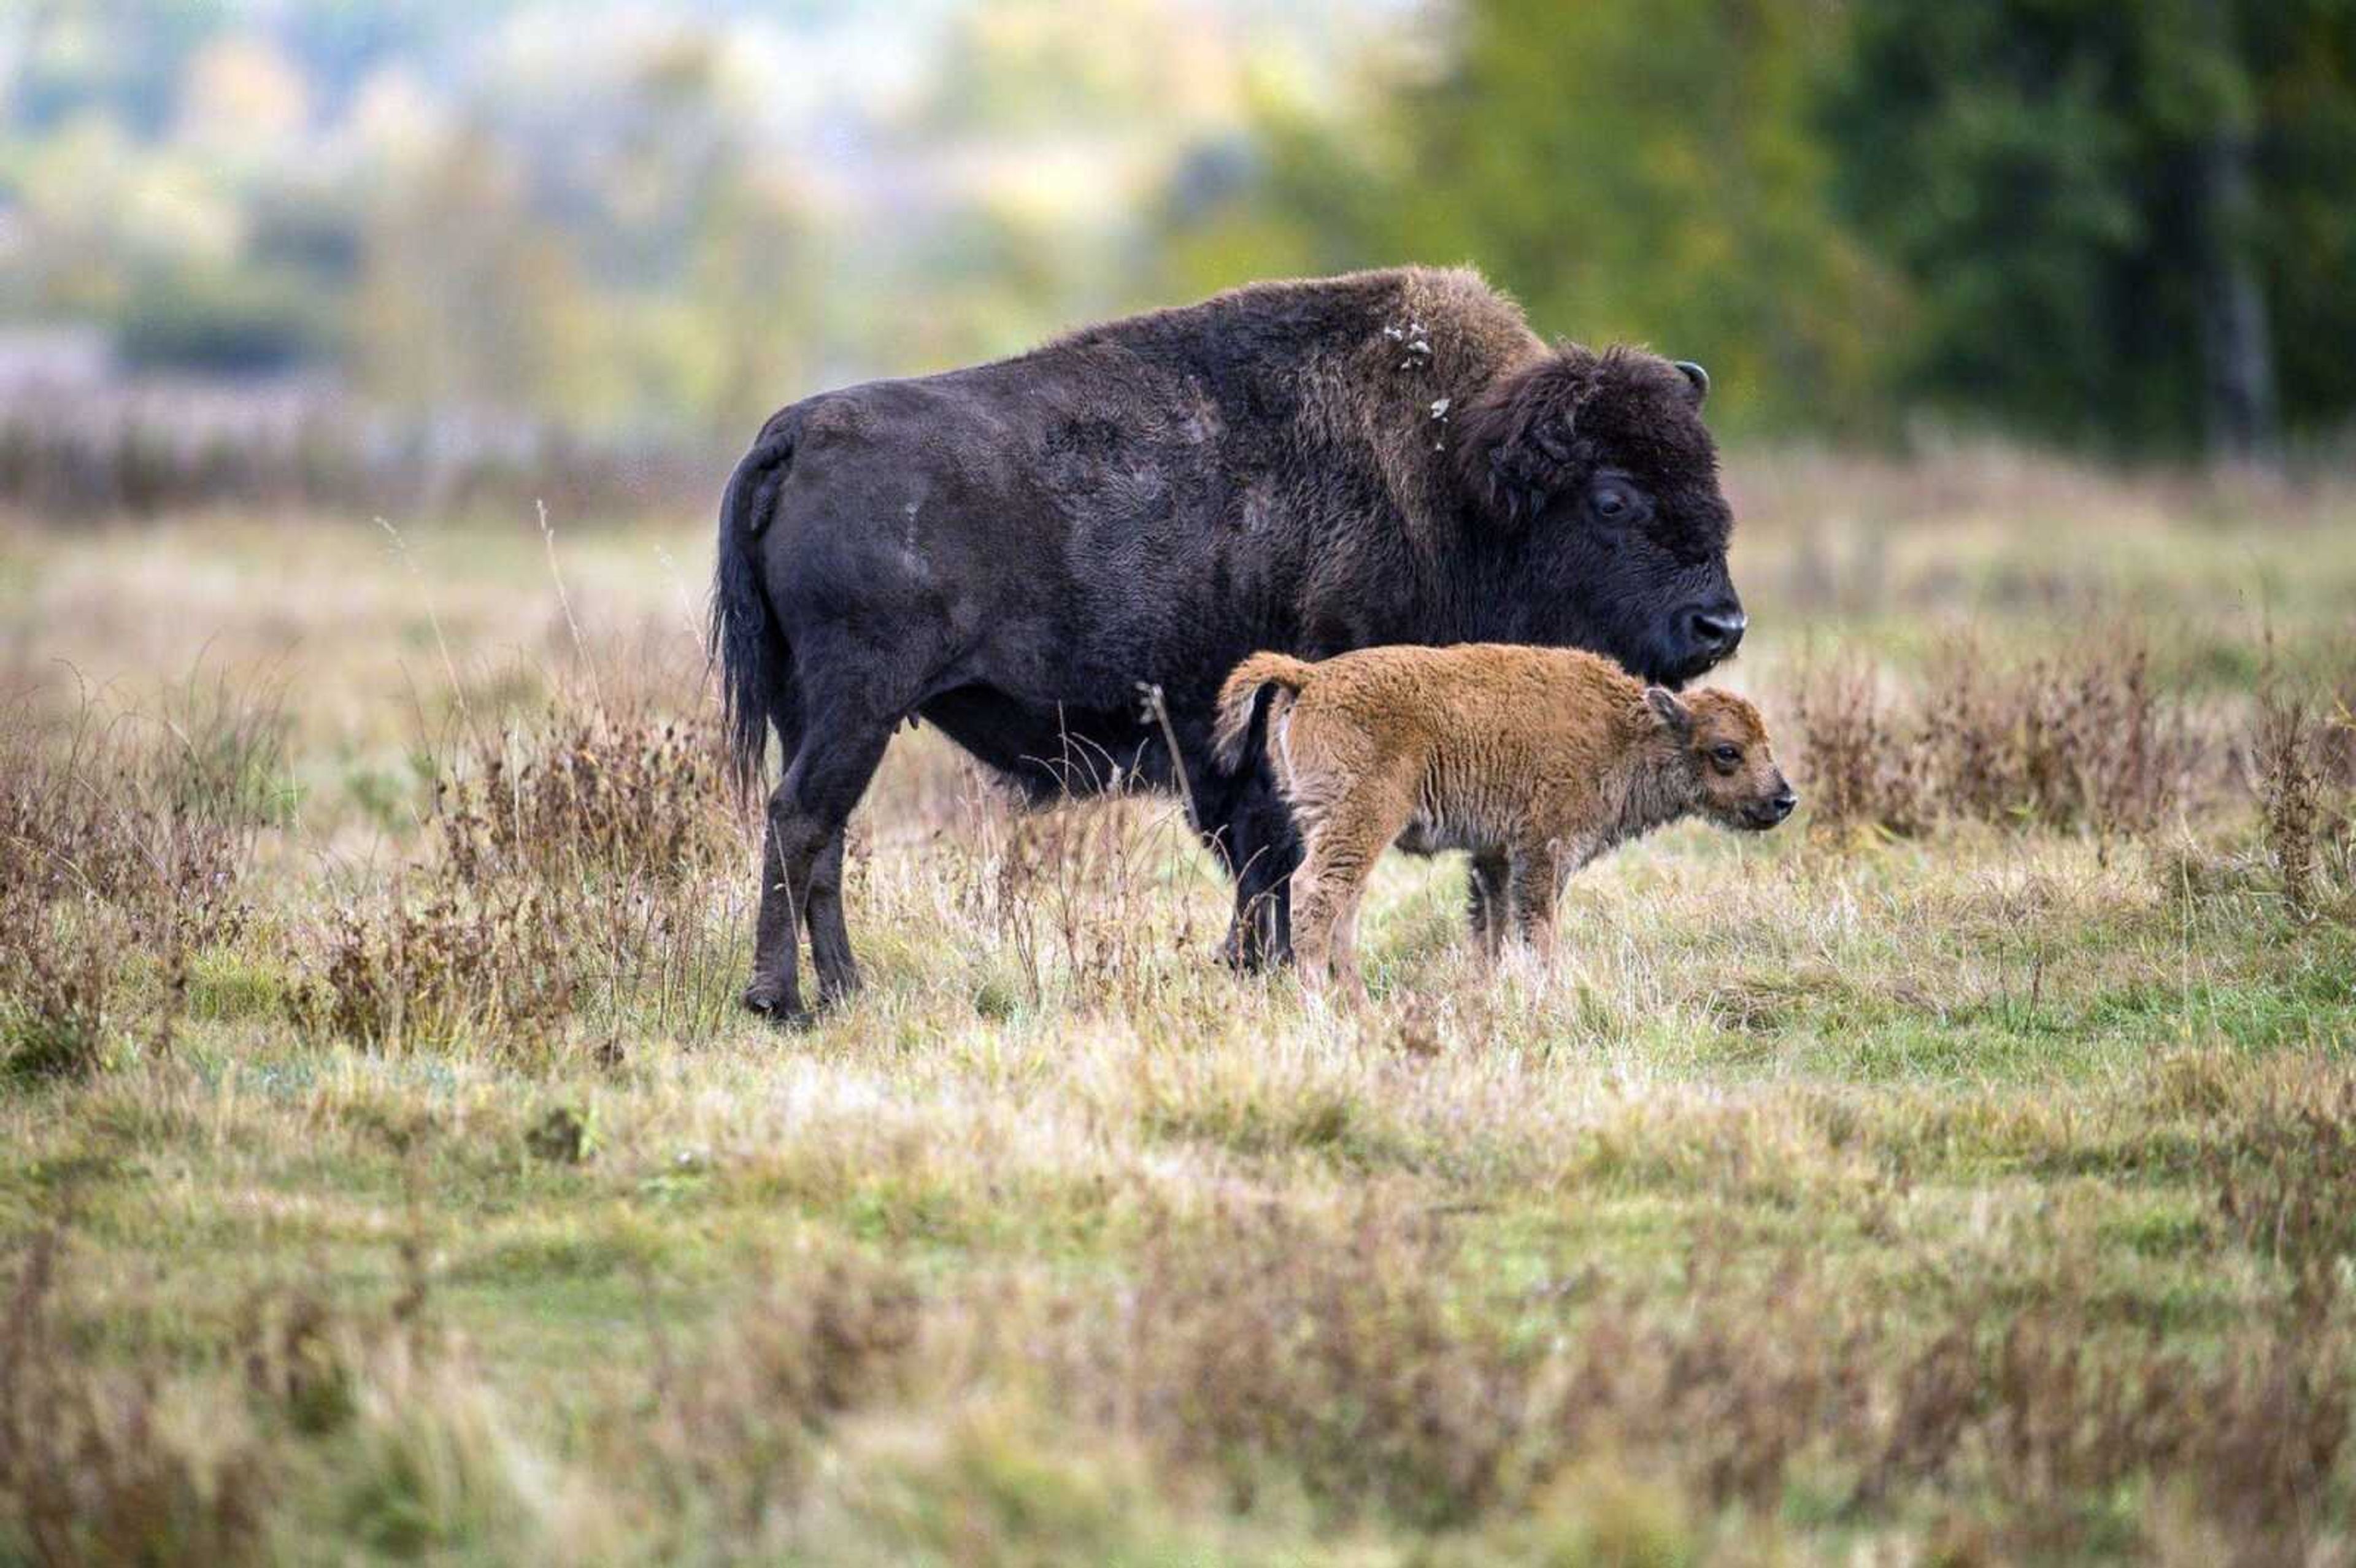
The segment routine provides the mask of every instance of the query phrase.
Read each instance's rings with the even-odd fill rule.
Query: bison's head
[[[1798,798],[1776,762],[1763,721],[1753,706],[1737,694],[1712,688],[1681,699],[1656,686],[1646,690],[1645,700],[1681,763],[1691,807],[1720,826],[1749,831],[1770,830],[1791,815]]]
[[[1480,527],[1498,532],[1514,574],[1515,635],[1523,640],[1581,646],[1610,656],[1645,679],[1676,687],[1730,656],[1740,641],[1746,620],[1726,568],[1732,517],[1718,480],[1716,448],[1699,416],[1708,382],[1700,368],[1621,347],[1597,354],[1573,345],[1507,371],[1473,401],[1459,428],[1458,456]]]

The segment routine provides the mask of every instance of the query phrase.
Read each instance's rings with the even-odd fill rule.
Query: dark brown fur
[[[1286,951],[1284,897],[1298,843],[1264,769],[1218,770],[1207,741],[1219,678],[1256,647],[1321,656],[1374,645],[1491,640],[1597,648],[1658,680],[1687,679],[1732,651],[1741,616],[1724,563],[1730,520],[1700,411],[1706,378],[1645,353],[1544,345],[1513,305],[1470,272],[1408,269],[1248,286],[1201,303],[1092,326],[1000,363],[820,393],[778,412],[736,470],[722,511],[714,626],[740,773],[755,776],[773,730],[787,766],[771,801],[750,1006],[800,1015],[796,940],[806,931],[822,996],[856,984],[840,891],[842,828],[899,725],[920,717],[1039,800],[1134,784],[1182,790],[1238,880],[1232,955],[1254,963]]]

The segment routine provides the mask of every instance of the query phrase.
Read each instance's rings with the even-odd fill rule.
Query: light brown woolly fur
[[[1473,854],[1472,912],[1477,935],[1494,955],[1510,930],[1542,945],[1550,936],[1555,898],[1567,877],[1617,844],[1691,814],[1736,828],[1764,829],[1783,819],[1794,800],[1755,708],[1737,695],[1712,688],[1680,697],[1637,680],[1601,656],[1575,650],[1478,644],[1444,648],[1387,645],[1312,663],[1273,653],[1256,654],[1233,670],[1220,691],[1215,740],[1228,766],[1238,765],[1258,709],[1272,769],[1302,832],[1306,855],[1292,879],[1293,941],[1304,985],[1321,987],[1331,971],[1354,996],[1365,995],[1354,955],[1356,909],[1376,859],[1389,844],[1422,852],[1463,848]]]

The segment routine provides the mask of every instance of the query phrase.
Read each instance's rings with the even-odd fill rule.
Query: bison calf
[[[1730,827],[1764,830],[1784,820],[1796,803],[1753,706],[1732,693],[1708,688],[1680,698],[1587,652],[1503,645],[1374,647],[1312,663],[1275,653],[1254,654],[1227,677],[1217,701],[1217,746],[1227,767],[1240,764],[1256,720],[1264,724],[1271,767],[1306,845],[1291,887],[1294,946],[1306,985],[1322,986],[1329,969],[1355,997],[1365,997],[1354,954],[1357,906],[1375,863],[1387,844],[1423,852],[1462,848],[1472,853],[1474,923],[1486,951],[1495,954],[1510,923],[1526,938],[1546,939],[1560,884],[1583,865],[1623,841],[1695,813]]]

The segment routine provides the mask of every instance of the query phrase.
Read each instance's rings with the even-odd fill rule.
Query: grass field
[[[1166,800],[1017,814],[926,731],[903,738],[856,825],[848,905],[869,988],[810,1032],[780,1035],[736,1013],[753,890],[748,831],[718,782],[696,638],[710,546],[703,519],[544,538],[538,524],[189,517],[134,530],[0,530],[0,1561],[1692,1563],[2346,1562],[2356,1555],[2356,952],[2349,811],[2356,773],[2356,492],[2223,481],[2112,478],[1996,452],[1895,465],[1787,453],[1737,463],[1737,569],[1757,630],[1730,680],[1760,699],[1807,801],[1794,826],[1756,841],[1682,827],[1621,853],[1573,884],[1557,951],[1483,974],[1462,940],[1462,865],[1392,859],[1370,903],[1371,1013],[1309,1010],[1290,977],[1237,979],[1212,961],[1226,893]]]

